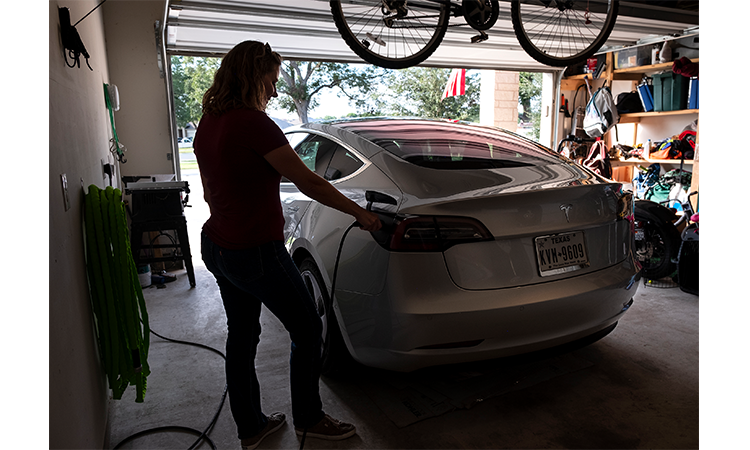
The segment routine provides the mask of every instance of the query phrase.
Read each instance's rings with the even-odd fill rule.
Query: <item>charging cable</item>
[[[219,406],[211,421],[205,430],[201,431],[187,427],[179,426],[166,426],[147,429],[127,437],[118,443],[113,449],[118,449],[122,446],[131,441],[149,434],[160,432],[178,431],[198,435],[196,441],[187,450],[194,450],[204,439],[212,449],[217,450],[215,443],[207,436],[215,425],[225,402],[228,392],[227,384],[225,384],[224,389]],[[345,231],[340,241],[335,262],[333,279],[330,294],[331,302],[334,294],[340,257],[346,237],[351,230],[356,226],[361,226],[356,220]],[[152,334],[166,341],[181,344],[194,346],[214,352],[226,360],[226,356],[220,351],[209,346],[197,343],[168,338],[161,335],[150,329]],[[304,448],[307,431],[305,427],[301,440],[300,450]]]
[[[188,427],[176,426],[166,426],[147,429],[127,437],[118,443],[113,449],[117,449],[128,442],[143,436],[157,432],[174,431],[179,431],[199,435],[196,440],[187,450],[194,450],[204,439],[212,449],[217,450],[215,443],[207,436],[215,425],[225,402],[228,392],[228,385],[225,383],[224,389],[220,403],[210,423],[203,432]],[[333,304],[334,295],[338,269],[340,258],[345,240],[351,230],[356,226],[362,226],[355,220],[344,232],[340,241],[335,262],[334,271],[330,293],[331,304]],[[194,346],[214,352],[226,360],[226,356],[220,351],[209,346],[192,342],[173,339],[162,336],[151,329],[150,332],[156,336],[166,341],[181,344]],[[368,200],[367,210],[371,211],[373,201],[382,201],[389,203],[395,204],[395,201],[381,194],[368,192]],[[301,440],[300,450],[304,448],[307,431],[305,427]],[[383,196],[381,197],[369,197],[374,194]],[[386,214],[378,213],[379,215],[388,217]],[[395,215],[390,219],[395,220],[397,216]],[[384,221],[383,226],[387,225]]]
[[[332,279],[332,283],[329,296],[331,303],[331,307],[333,307],[333,302],[338,271],[341,253],[342,253],[344,243],[348,234],[354,227],[361,226],[360,222],[354,221],[345,231],[342,235],[338,248],[334,266],[334,271]],[[300,444],[300,450],[303,450],[307,432],[307,426],[303,431],[303,432]],[[386,216],[392,221],[396,220],[397,215],[394,214],[392,218],[384,213],[375,213],[381,216]],[[371,212],[372,201],[369,201],[366,209]],[[384,228],[387,226],[385,221],[381,218]],[[333,310],[328,313],[333,315]]]
[[[220,403],[211,421],[205,430],[201,431],[187,427],[179,426],[166,426],[147,429],[127,437],[118,443],[113,449],[117,449],[128,442],[138,438],[152,433],[173,431],[183,432],[198,435],[196,440],[187,450],[194,450],[204,439],[212,449],[216,450],[218,446],[207,436],[215,425],[217,421],[226,399],[228,391],[228,387],[226,382]],[[162,339],[171,342],[199,347],[216,353],[226,361],[226,356],[220,351],[209,346],[197,343],[172,339],[160,335],[152,330],[149,332]]]
[[[355,226],[362,226],[355,220],[345,231],[343,234],[339,244],[336,259],[335,258],[334,272],[332,280],[332,284],[330,292],[329,297],[331,301],[331,305],[333,305],[333,295],[335,291],[335,287],[339,262],[341,253],[343,248],[343,245],[348,234]],[[308,428],[306,426],[301,437],[300,445],[299,449],[303,450]],[[333,313],[332,310],[329,314]]]

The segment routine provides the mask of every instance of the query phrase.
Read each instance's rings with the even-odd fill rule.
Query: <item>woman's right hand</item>
[[[358,214],[354,215],[357,221],[360,225],[360,229],[367,231],[378,231],[382,227],[382,223],[377,215],[377,214],[371,212],[364,209],[361,209]]]

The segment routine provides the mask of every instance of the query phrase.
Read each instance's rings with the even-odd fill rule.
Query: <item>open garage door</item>
[[[166,24],[166,48],[168,53],[201,56],[221,56],[239,42],[250,39],[268,42],[277,51],[289,59],[347,62],[363,62],[347,46],[340,36],[332,19],[328,0],[169,0]],[[436,67],[469,67],[473,68],[518,71],[550,71],[549,67],[541,64],[529,57],[520,46],[515,36],[510,18],[510,2],[500,0],[500,18],[488,32],[489,40],[472,45],[470,38],[478,33],[467,26],[451,27],[437,51],[422,65]],[[647,36],[660,36],[677,33],[698,25],[698,1],[648,1],[628,2],[622,1],[616,25],[605,46],[610,47],[630,45]],[[451,18],[451,24],[465,23],[464,18]]]

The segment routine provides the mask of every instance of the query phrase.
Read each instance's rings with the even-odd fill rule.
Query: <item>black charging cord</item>
[[[329,297],[331,301],[332,306],[333,302],[340,258],[345,240],[348,234],[356,226],[362,227],[360,223],[355,220],[345,231],[342,236],[339,244],[335,261],[333,277],[332,278],[332,283]],[[303,450],[307,431],[307,426],[303,432],[300,446],[300,450]],[[371,204],[368,204],[367,210],[371,212]],[[393,214],[392,220],[396,219],[397,215]],[[388,215],[385,213],[377,213],[380,215]],[[384,227],[387,224],[381,220]],[[333,314],[333,311],[329,312]]]
[[[225,383],[224,391],[218,408],[212,420],[205,430],[201,431],[187,427],[177,426],[166,426],[147,429],[127,437],[118,443],[113,449],[118,449],[123,445],[131,441],[149,434],[160,432],[176,431],[185,432],[198,435],[197,439],[187,450],[194,450],[204,439],[212,449],[217,449],[215,443],[208,437],[208,433],[212,430],[217,421],[226,399],[228,391]],[[331,302],[334,295],[339,262],[345,240],[349,232],[356,226],[361,226],[356,220],[345,231],[340,241],[335,262],[334,271],[330,295]],[[192,342],[173,339],[165,337],[151,330],[150,332],[156,336],[164,340],[175,343],[194,346],[208,350],[216,353],[226,360],[226,356],[220,351],[209,346]],[[304,450],[304,445],[307,433],[307,426],[303,432],[300,445],[300,450]]]
[[[356,220],[348,227],[342,236],[337,253],[335,263],[331,289],[330,294],[331,304],[333,304],[333,297],[335,292],[335,288],[340,257],[342,252],[344,242],[349,232],[356,226],[361,226]]]
[[[205,430],[201,431],[187,427],[179,426],[166,426],[147,429],[127,437],[118,443],[113,449],[117,449],[126,443],[143,436],[159,432],[178,431],[198,435],[196,441],[187,450],[194,450],[204,439],[212,449],[216,450],[218,446],[207,436],[215,425],[225,402],[228,392],[228,385],[225,384],[224,389],[220,403],[211,421]],[[170,342],[194,346],[208,350],[216,353],[226,360],[226,356],[220,351],[209,346],[192,342],[173,339],[162,336],[150,329],[151,333],[162,339]]]
[[[355,226],[361,226],[356,220],[344,232],[340,241],[335,262],[331,289],[329,297],[331,301],[331,306],[333,303],[333,295],[335,291],[335,287],[339,262],[341,253],[343,248],[343,245],[348,234]],[[308,428],[304,427],[299,449],[303,450]]]
[[[217,449],[215,443],[208,437],[208,433],[212,430],[217,421],[226,399],[228,391],[228,387],[225,383],[224,391],[218,408],[212,420],[203,432],[188,427],[176,426],[166,426],[148,429],[137,433],[127,437],[118,443],[113,449],[117,449],[126,443],[143,436],[153,433],[171,431],[180,431],[198,435],[197,439],[187,450],[194,450],[204,439],[212,449]],[[345,240],[349,232],[356,226],[361,226],[359,222],[355,221],[345,230],[342,236],[339,245],[335,262],[331,289],[329,297],[333,302],[338,269],[340,258]],[[150,330],[151,333],[164,340],[175,343],[194,346],[214,352],[226,360],[226,356],[220,351],[209,346],[202,344],[168,338]],[[304,445],[307,433],[307,426],[303,432],[300,445],[300,450],[304,450]]]

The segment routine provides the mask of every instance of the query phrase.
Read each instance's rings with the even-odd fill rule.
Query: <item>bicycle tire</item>
[[[391,69],[401,69],[418,65],[432,55],[442,41],[447,29],[450,17],[450,7],[447,3],[426,0],[403,2],[393,0],[392,6],[407,5],[405,10],[398,12],[386,10],[383,6],[383,0],[330,0],[330,6],[334,22],[345,43],[363,60],[374,65]],[[400,18],[396,16],[405,12]]]
[[[640,223],[644,233],[643,240],[635,239],[635,249],[636,257],[643,267],[642,274],[645,279],[657,280],[671,275],[677,268],[672,258],[677,257],[681,240],[680,236],[673,224],[662,220],[650,213],[636,209],[635,220]]]
[[[515,34],[520,44],[527,54],[542,64],[557,67],[565,67],[579,63],[590,57],[603,46],[613,30],[619,9],[619,0],[511,0],[511,18]],[[588,10],[589,25],[585,16]]]

